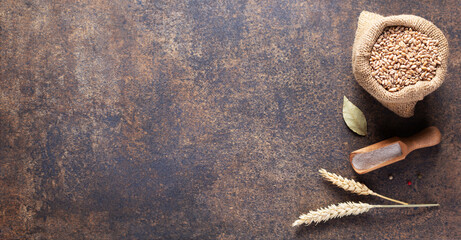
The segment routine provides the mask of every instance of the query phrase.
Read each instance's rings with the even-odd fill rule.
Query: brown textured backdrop
[[[299,0],[241,1],[171,1],[163,0],[109,1],[44,1],[8,0],[0,3],[0,239],[442,239],[461,239],[461,99],[461,23],[461,3],[457,1],[303,1]],[[434,22],[447,36],[450,46],[449,71],[443,86],[418,104],[415,117],[408,119],[400,118],[383,107],[355,83],[351,68],[351,51],[358,15],[364,9],[385,15],[406,13],[418,15]],[[358,178],[377,192],[410,202],[428,203],[439,202],[441,207],[436,209],[374,210],[368,214],[296,229],[290,226],[300,213],[346,200],[386,203],[376,198],[353,196],[331,186],[320,179],[316,171],[322,167],[345,176]],[[388,137],[409,135],[429,125],[437,125],[443,133],[443,142],[438,146],[414,152],[404,161],[363,176],[356,176],[346,160],[349,152]],[[364,111],[369,124],[368,137],[359,137],[348,130],[340,116],[343,94]]]

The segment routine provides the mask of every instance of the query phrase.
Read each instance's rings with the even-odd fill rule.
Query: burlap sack
[[[443,83],[447,68],[448,48],[448,44],[447,40],[441,31],[432,23],[420,17],[411,15],[401,15],[385,17],[364,10],[359,16],[358,25],[353,46],[352,62],[353,72],[358,83],[368,92],[386,107],[401,117],[409,117],[413,116],[416,103],[435,90]],[[371,75],[372,69],[369,62],[372,48],[374,44],[387,26],[405,26],[421,32],[439,41],[439,53],[442,60],[441,65],[437,67],[436,74],[434,78],[430,81],[420,81],[413,85],[406,86],[402,90],[395,92],[389,92],[376,81]]]

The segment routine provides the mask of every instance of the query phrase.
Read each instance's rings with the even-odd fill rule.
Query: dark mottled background
[[[240,1],[166,1],[129,0],[85,1],[6,0],[0,3],[0,239],[461,239],[461,99],[461,47],[461,3],[455,0],[411,1],[304,1],[300,0]],[[417,105],[415,118],[403,119],[388,111],[356,84],[351,69],[351,51],[358,16],[363,9],[386,15],[406,13],[419,15],[435,23],[447,36],[450,46],[449,71],[445,82],[440,88]],[[380,204],[389,203],[379,199],[348,194],[324,182],[316,173],[321,167],[348,177],[359,179],[381,194],[414,203],[440,203],[442,207],[434,209],[374,210],[370,213],[308,227],[292,228],[291,224],[301,213],[334,203],[351,200]],[[430,125],[437,125],[443,134],[441,145],[412,153],[406,160],[363,176],[356,176],[347,161],[348,152],[392,136],[408,136]],[[341,109],[343,94],[364,111],[369,125],[367,137],[358,137],[343,124]]]

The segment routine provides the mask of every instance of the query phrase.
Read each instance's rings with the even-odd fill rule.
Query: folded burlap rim
[[[400,15],[384,17],[374,13],[364,11],[359,15],[358,25],[353,46],[353,53],[352,60],[353,72],[358,83],[368,92],[386,107],[401,117],[410,117],[414,115],[414,110],[416,103],[435,90],[443,83],[447,69],[448,49],[448,42],[441,30],[429,21],[417,16],[411,15]],[[406,26],[423,33],[434,39],[439,40],[439,52],[441,59],[441,64],[437,68],[435,76],[431,81],[419,81],[415,84],[404,87],[402,90],[395,92],[390,92],[380,85],[371,74],[372,70],[369,60],[373,46],[383,31],[387,26]]]

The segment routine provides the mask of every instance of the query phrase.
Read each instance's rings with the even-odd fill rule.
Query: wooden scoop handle
[[[401,141],[405,143],[407,145],[408,149],[408,153],[414,150],[427,147],[433,146],[439,144],[441,141],[441,134],[438,128],[434,126],[431,126],[412,136],[407,138],[402,138]]]

